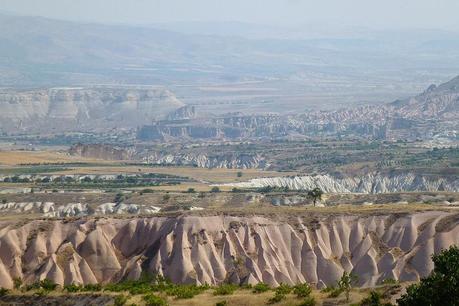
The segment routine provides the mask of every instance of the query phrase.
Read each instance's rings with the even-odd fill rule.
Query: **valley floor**
[[[394,284],[390,285],[383,285],[376,288],[367,289],[352,288],[350,292],[349,301],[346,301],[345,292],[334,298],[330,292],[313,289],[310,295],[306,298],[302,298],[297,296],[293,293],[286,294],[282,300],[275,302],[271,300],[276,294],[276,289],[272,288],[265,292],[255,294],[251,288],[244,288],[236,289],[233,293],[226,295],[220,295],[215,293],[215,289],[209,289],[195,296],[188,298],[178,298],[163,292],[159,292],[150,293],[157,296],[170,306],[213,306],[217,305],[234,306],[261,306],[268,305],[289,306],[314,305],[305,303],[311,298],[315,301],[315,305],[332,306],[333,305],[366,305],[361,303],[369,296],[371,291],[379,293],[381,302],[390,303],[394,303],[404,290],[405,284]],[[150,304],[146,302],[144,297],[150,294],[130,294],[129,291],[119,292],[98,291],[82,293],[69,293],[61,289],[47,292],[33,290],[26,292],[18,290],[12,290],[6,295],[0,297],[0,303],[16,303],[30,305],[45,305],[54,306],[67,305],[86,306],[90,305],[99,306],[116,304],[117,297],[124,300],[126,305],[151,306],[163,306],[159,304]]]

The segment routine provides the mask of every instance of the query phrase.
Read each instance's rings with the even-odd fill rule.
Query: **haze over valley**
[[[382,3],[359,0],[289,1],[197,1],[51,0],[5,0],[0,5],[0,305],[139,305],[143,306],[206,305],[362,305],[458,305],[459,210],[459,28],[456,13],[459,5],[451,0],[389,1]]]

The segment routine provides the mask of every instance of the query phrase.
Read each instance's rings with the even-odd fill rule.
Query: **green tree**
[[[341,292],[345,292],[346,297],[346,301],[349,302],[349,295],[352,288],[353,283],[355,283],[357,279],[357,277],[351,273],[346,273],[348,272],[344,271],[342,276],[338,282],[338,287]]]
[[[308,191],[307,195],[313,200],[314,206],[316,206],[317,201],[322,199],[323,193],[323,191],[319,188],[317,187],[312,190]]]
[[[125,197],[123,193],[120,192],[116,194],[114,201],[117,204],[119,204],[124,201]]]
[[[434,263],[434,269],[428,277],[421,279],[420,283],[409,286],[406,293],[399,299],[397,301],[399,306],[435,306],[439,305],[444,306],[459,306],[459,246],[451,246],[448,250],[444,250],[437,255],[433,255],[432,259]]]
[[[212,193],[216,193],[220,192],[220,191],[219,187],[216,186],[212,187],[212,188],[210,192]]]

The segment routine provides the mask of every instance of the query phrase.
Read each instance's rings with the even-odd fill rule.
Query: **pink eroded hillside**
[[[443,212],[423,212],[425,213],[398,214],[323,216],[318,215],[310,218],[292,218],[288,220],[275,220],[264,217],[200,216],[161,217],[128,219],[93,219],[69,221],[58,220],[50,221],[40,220],[24,222],[18,221],[0,221],[0,287],[12,288],[14,278],[22,278],[27,284],[46,277],[59,284],[114,282],[127,278],[138,278],[142,271],[162,274],[177,283],[217,284],[226,281],[237,283],[256,283],[262,281],[269,284],[310,282],[322,287],[335,282],[345,270],[358,274],[360,286],[373,286],[385,279],[398,279],[402,281],[414,281],[428,274],[433,267],[430,255],[459,242],[459,214]]]

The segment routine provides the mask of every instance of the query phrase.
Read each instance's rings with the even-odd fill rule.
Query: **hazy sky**
[[[335,25],[358,26],[377,28],[422,28],[459,29],[459,0],[0,0],[0,9],[7,11],[30,15],[36,15],[73,20],[96,21],[104,23],[118,23],[141,24],[181,21],[238,21],[274,25],[296,25],[318,23]]]

